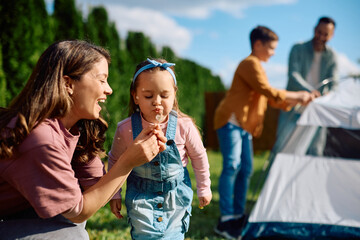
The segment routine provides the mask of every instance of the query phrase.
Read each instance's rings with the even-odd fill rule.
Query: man
[[[329,17],[321,17],[318,22],[314,30],[314,36],[311,40],[304,43],[299,43],[294,45],[291,50],[289,59],[287,91],[295,91],[304,90],[312,93],[313,97],[318,97],[329,90],[335,85],[337,77],[337,69],[336,54],[330,47],[325,44],[333,37],[335,28],[335,21]],[[278,141],[284,142],[292,132],[300,115],[294,108],[292,111],[286,112],[281,112],[278,125],[277,133]],[[277,142],[277,146],[282,145]],[[329,84],[324,83],[329,82]]]

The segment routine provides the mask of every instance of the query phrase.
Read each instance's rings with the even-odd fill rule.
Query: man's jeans
[[[246,201],[246,195],[250,177],[252,172],[253,151],[252,144],[252,135],[240,127],[230,123],[228,123],[221,128],[217,130],[217,134],[223,159],[223,168],[219,182],[220,206],[221,216],[235,215],[239,215],[244,213]]]

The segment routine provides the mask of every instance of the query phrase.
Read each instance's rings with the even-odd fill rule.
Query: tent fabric
[[[286,222],[286,221],[295,222],[327,224],[329,223],[339,225],[360,227],[360,191],[358,191],[360,184],[360,160],[341,160],[334,158],[330,158],[306,156],[302,156],[280,153],[277,156],[269,174],[268,179],[261,193],[262,198],[258,200],[248,221],[269,221]]]
[[[261,195],[256,204],[249,218],[249,223],[244,231],[244,235],[251,240],[251,237],[256,238],[265,234],[274,233],[281,233],[289,238],[293,237],[295,240],[301,231],[301,236],[317,237],[329,231],[331,232],[335,229],[340,232],[349,234],[354,237],[360,237],[360,190],[359,192],[360,180],[359,176],[360,170],[360,160],[341,160],[336,158],[305,156],[301,156],[283,153],[279,153],[276,157],[266,182],[262,190]],[[271,230],[268,226],[272,226]]]
[[[313,239],[319,240],[321,239],[326,240],[333,239],[331,240],[337,239],[341,240],[346,239],[346,240],[359,239],[360,235],[360,229],[355,227],[350,227],[333,225],[321,224],[295,223],[287,222],[256,222],[248,225],[248,234],[240,238],[243,240],[259,239],[276,240],[315,240]]]
[[[282,144],[277,144],[276,151],[271,152],[270,169],[265,184],[255,205],[251,212],[248,223],[243,232],[243,239],[360,239],[360,101],[360,80],[350,78],[339,83],[337,89],[322,97],[318,98],[308,105],[302,113],[293,132],[286,139],[280,139]]]
[[[316,99],[307,106],[301,116],[297,123],[299,125],[307,125],[327,127],[337,127],[351,129],[360,129],[360,80],[358,79],[350,78],[340,82],[336,90],[322,97]]]
[[[305,155],[312,141],[312,140],[316,134],[318,127],[316,126],[298,126],[291,135],[290,137],[284,145],[282,150],[280,151],[283,152],[288,153],[292,153],[298,155]]]

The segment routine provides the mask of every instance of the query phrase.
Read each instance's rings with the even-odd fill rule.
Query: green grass
[[[220,152],[210,151],[209,150],[208,155],[210,165],[211,185],[213,196],[212,202],[202,210],[198,208],[198,199],[196,195],[196,189],[194,189],[194,199],[192,205],[193,208],[189,231],[186,234],[186,240],[196,240],[200,239],[207,240],[217,240],[224,239],[219,237],[212,231],[218,220],[220,211],[219,206],[218,181],[222,168],[222,158]],[[120,220],[116,219],[114,215],[111,212],[108,204],[101,209],[92,217],[87,221],[87,230],[91,240],[126,240],[131,239],[130,234],[130,228],[126,219],[126,209],[123,204],[122,213],[125,218]],[[259,185],[257,184],[262,182],[263,171],[262,168],[270,152],[261,152],[255,154],[254,159],[253,174],[250,183],[247,200],[246,211],[249,213],[258,195],[258,191],[255,193],[255,189],[261,190]],[[190,163],[188,166],[193,188],[196,184],[194,174]]]

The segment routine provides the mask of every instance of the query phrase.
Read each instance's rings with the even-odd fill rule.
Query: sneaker
[[[242,229],[245,228],[245,227],[248,222],[249,215],[245,214],[243,216],[235,220],[236,221],[235,226]]]
[[[249,215],[245,214],[241,217],[236,219],[234,224],[236,229],[237,229],[238,233],[239,234],[237,239],[240,240],[242,236],[242,232],[248,222]]]
[[[219,221],[217,225],[214,229],[215,233],[227,239],[239,239],[240,236],[241,238],[241,233],[242,229],[236,226],[237,224],[237,220],[233,220],[235,219],[226,221],[223,222]]]

